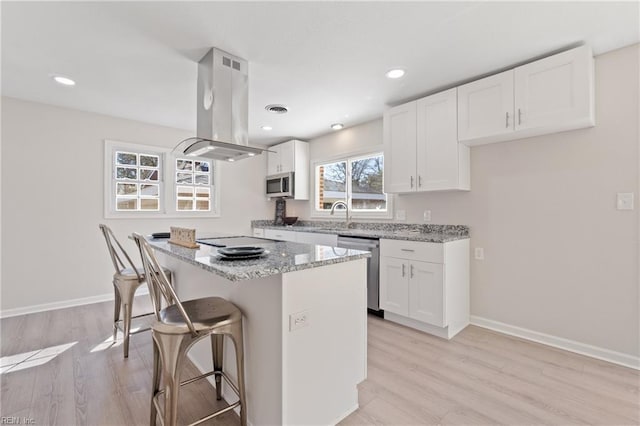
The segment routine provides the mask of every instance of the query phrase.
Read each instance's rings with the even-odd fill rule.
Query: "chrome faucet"
[[[349,228],[351,218],[349,214],[349,209],[348,204],[343,201],[337,201],[332,204],[331,208],[330,215],[334,215],[334,212],[337,206],[341,205],[342,207],[343,205],[346,210],[346,216],[345,214],[346,222],[346,227]]]

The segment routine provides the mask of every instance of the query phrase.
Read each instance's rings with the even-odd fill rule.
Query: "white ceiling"
[[[331,131],[328,126],[337,121],[349,126],[380,117],[385,107],[579,43],[588,43],[596,54],[639,42],[639,2],[624,2],[232,2],[2,2],[2,95],[9,96],[190,130],[195,130],[196,63],[212,45],[249,60],[249,131],[251,144],[271,144],[291,137],[308,139]],[[78,81],[74,88],[62,87],[49,78],[54,72],[67,75]],[[290,106],[290,113],[280,116],[264,111],[265,104],[280,103]],[[392,67],[405,67],[408,75],[397,81],[387,80],[383,74]],[[260,130],[260,125],[273,125],[271,133]]]

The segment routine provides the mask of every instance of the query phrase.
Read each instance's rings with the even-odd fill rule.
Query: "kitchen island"
[[[172,270],[178,296],[183,300],[212,296],[223,297],[242,309],[244,319],[245,370],[248,422],[253,425],[327,425],[336,423],[358,408],[357,384],[366,379],[366,260],[368,252],[324,246],[265,240],[252,244],[267,249],[266,257],[250,260],[221,260],[215,247],[203,245],[198,249],[190,249],[169,244],[166,240],[149,239],[161,262]],[[188,356],[201,371],[212,369],[210,342],[204,339],[191,349]],[[233,344],[226,341],[224,369],[235,381],[236,373]],[[228,403],[236,400],[235,393],[224,387],[223,394]]]

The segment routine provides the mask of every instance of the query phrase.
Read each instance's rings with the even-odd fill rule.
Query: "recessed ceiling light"
[[[331,125],[331,128],[334,130],[340,130],[344,128],[344,125],[341,123],[335,123]]]
[[[390,70],[385,74],[387,78],[394,79],[400,78],[404,76],[405,74],[405,70],[401,69],[394,69]]]
[[[272,127],[267,125],[263,125],[262,127],[261,125],[261,129],[267,131],[271,131],[273,128]]]
[[[69,86],[73,86],[76,84],[74,80],[70,79],[70,78],[59,75],[53,75],[52,78],[58,83],[62,85]]]
[[[233,158],[228,158],[229,163],[230,162],[234,162],[236,160]]]

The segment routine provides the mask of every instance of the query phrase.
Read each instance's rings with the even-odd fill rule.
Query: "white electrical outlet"
[[[634,194],[632,193],[617,193],[617,209],[620,210],[633,210],[634,208]]]
[[[484,260],[484,249],[482,248],[475,248],[474,252],[474,256],[476,260]]]
[[[309,311],[305,310],[300,312],[289,315],[289,331],[294,331],[309,325]]]
[[[396,220],[406,220],[406,211],[404,210],[397,210],[396,213]]]
[[[423,214],[423,220],[427,222],[430,221],[431,221],[431,210],[425,210]]]

